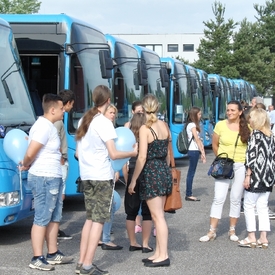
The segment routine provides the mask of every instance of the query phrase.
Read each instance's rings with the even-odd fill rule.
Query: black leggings
[[[136,217],[138,214],[140,206],[141,206],[141,214],[142,216],[144,221],[147,220],[152,220],[151,216],[150,211],[146,202],[147,201],[141,201],[140,198],[139,192],[140,182],[140,178],[137,179],[135,189],[134,188],[135,193],[131,195],[128,192],[128,188],[130,184],[132,178],[133,172],[134,169],[129,169],[127,185],[125,193],[125,197],[124,202],[125,212],[127,215],[126,220],[128,220],[135,221]]]

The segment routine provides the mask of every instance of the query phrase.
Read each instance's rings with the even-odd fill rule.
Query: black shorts
[[[135,189],[135,193],[131,195],[128,192],[128,188],[130,184],[132,177],[133,173],[133,169],[129,169],[128,176],[127,186],[126,189],[124,202],[125,212],[127,215],[126,219],[134,221],[135,220],[141,206],[141,214],[143,218],[143,220],[152,220],[151,216],[150,211],[146,202],[147,201],[141,201],[139,193],[140,182],[140,178],[137,179]]]

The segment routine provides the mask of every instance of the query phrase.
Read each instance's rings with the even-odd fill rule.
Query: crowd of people
[[[109,271],[103,271],[93,263],[97,246],[101,246],[102,250],[121,250],[122,246],[113,243],[110,236],[114,217],[114,185],[120,174],[113,169],[111,160],[130,158],[129,162],[123,167],[123,175],[126,185],[124,204],[130,253],[139,250],[143,253],[153,253],[142,261],[145,267],[168,267],[170,263],[168,248],[168,228],[165,217],[164,206],[167,196],[172,192],[172,179],[168,146],[171,141],[171,134],[166,123],[158,119],[159,102],[153,94],[148,94],[140,101],[133,103],[131,120],[125,124],[133,133],[136,140],[132,151],[117,151],[114,141],[117,137],[114,125],[118,109],[111,103],[111,92],[108,87],[101,85],[95,88],[92,94],[93,105],[79,121],[76,137],[77,146],[76,155],[79,162],[80,177],[84,187],[84,198],[86,217],[81,234],[80,251],[75,270],[77,274],[109,275]],[[270,230],[268,199],[275,180],[275,159],[274,154],[275,146],[273,125],[275,121],[275,112],[270,105],[267,112],[260,96],[251,100],[251,105],[234,100],[229,102],[226,110],[227,118],[215,125],[212,140],[212,148],[215,156],[225,152],[234,162],[234,179],[215,179],[214,196],[210,214],[210,225],[208,233],[199,239],[200,243],[215,240],[219,223],[229,188],[230,190],[230,203],[228,239],[237,243],[241,247],[255,247],[268,248],[267,234]],[[48,94],[44,95],[42,104],[44,113],[31,128],[29,136],[29,147],[18,169],[28,170],[28,183],[31,187],[34,198],[35,215],[31,233],[33,256],[29,264],[30,268],[49,271],[55,269],[54,265],[73,262],[73,258],[65,255],[58,250],[57,243],[58,236],[72,237],[59,230],[62,213],[67,167],[67,145],[62,122],[64,111],[69,112],[73,106],[75,98],[72,91],[61,91],[59,95]],[[200,136],[201,109],[193,106],[189,111],[185,125],[190,144],[188,152],[189,166],[186,178],[185,201],[198,202],[201,200],[193,195],[192,188],[198,161],[206,162],[206,156]],[[247,230],[247,238],[239,240],[236,227],[243,206]],[[152,248],[149,244],[153,223],[156,231],[156,247]],[[137,224],[142,230],[142,246],[136,240]],[[260,236],[256,238],[256,227],[255,210],[258,215]],[[43,251],[44,239],[46,241],[48,253],[44,258]]]

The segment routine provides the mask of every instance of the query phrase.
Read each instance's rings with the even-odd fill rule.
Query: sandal
[[[259,239],[257,242],[257,246],[256,244],[257,248],[261,248],[266,249],[268,248],[268,243],[262,243]]]
[[[215,229],[211,227],[210,226],[210,230],[207,235],[204,236],[199,239],[200,242],[206,242],[215,240],[216,236],[216,229]]]
[[[229,239],[232,241],[237,242],[239,239],[237,235],[235,233],[235,227],[231,226],[230,227],[230,228],[228,232]]]
[[[241,247],[254,248],[256,248],[256,244],[257,246],[256,242],[249,242],[251,241],[247,238],[249,237],[245,238],[244,240],[239,241],[239,244],[237,244]]]

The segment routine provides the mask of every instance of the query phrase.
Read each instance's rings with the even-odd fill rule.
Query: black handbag
[[[227,153],[221,153],[216,157],[210,167],[209,172],[208,170],[208,175],[210,175],[216,179],[233,179],[234,177],[234,171],[233,166],[234,162],[233,159],[229,158]],[[221,157],[224,156],[225,154],[225,157]]]
[[[208,172],[208,175],[211,175],[213,178],[218,179],[233,179],[234,177],[234,171],[233,167],[234,163],[234,158],[237,144],[239,136],[239,133],[238,135],[235,144],[233,159],[229,158],[227,153],[222,153],[216,156],[216,157],[212,163]]]

